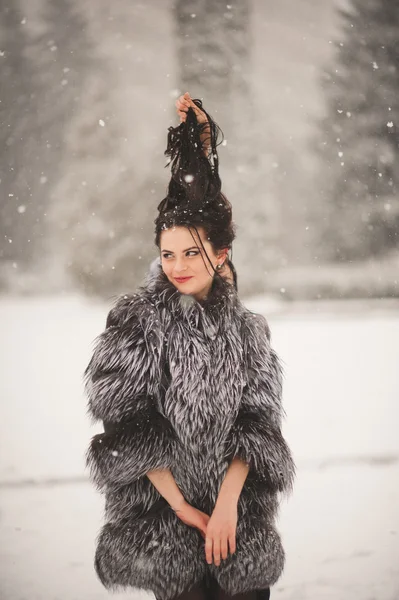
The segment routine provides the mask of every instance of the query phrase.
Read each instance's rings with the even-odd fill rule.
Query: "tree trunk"
[[[277,244],[279,217],[271,191],[272,174],[270,165],[266,163],[267,156],[259,152],[262,131],[259,131],[251,90],[251,0],[233,0],[228,4],[222,0],[176,0],[175,9],[177,56],[179,71],[179,87],[182,93],[189,91],[192,96],[204,99],[204,106],[223,129],[227,146],[219,148],[223,189],[233,205],[233,218],[237,225],[237,253],[233,257],[240,276],[240,290],[247,292],[262,291],[266,287],[259,274],[275,263],[280,253]]]

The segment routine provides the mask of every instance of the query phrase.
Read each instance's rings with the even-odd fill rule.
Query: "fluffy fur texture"
[[[291,491],[295,469],[291,453],[281,433],[283,411],[281,401],[283,372],[278,357],[270,345],[270,333],[265,319],[247,310],[241,303],[233,286],[216,275],[209,297],[203,303],[180,293],[167,279],[159,265],[154,266],[145,284],[136,294],[119,297],[108,316],[106,330],[98,337],[92,358],[84,374],[89,412],[93,419],[104,421],[105,432],[93,437],[87,453],[87,461],[93,481],[105,495],[105,523],[98,538],[95,562],[96,571],[104,586],[110,589],[130,586],[153,591],[156,596],[169,600],[200,580],[208,569],[230,595],[269,587],[280,577],[284,564],[284,551],[275,525],[280,493]],[[248,462],[250,469],[238,503],[237,550],[218,566],[206,564],[203,539],[198,531],[182,523],[145,475],[148,470],[168,467],[187,501],[208,514],[212,513],[222,481],[234,455]]]

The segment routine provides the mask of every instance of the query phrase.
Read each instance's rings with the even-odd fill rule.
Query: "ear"
[[[226,259],[228,252],[229,249],[227,248],[225,248],[221,250],[220,251],[218,254],[218,259],[222,259],[222,261],[223,263]]]

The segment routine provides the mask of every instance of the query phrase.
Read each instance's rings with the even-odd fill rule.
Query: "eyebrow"
[[[188,248],[182,251],[185,252],[186,252],[190,250],[195,248],[196,249],[201,249],[197,246],[193,246],[189,248]],[[167,252],[172,253],[174,252],[164,249],[163,248],[162,252]]]

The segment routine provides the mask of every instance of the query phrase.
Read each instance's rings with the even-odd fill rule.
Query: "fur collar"
[[[229,328],[232,322],[237,316],[237,310],[240,314],[245,310],[239,299],[234,286],[217,274],[214,276],[211,288],[207,297],[199,302],[192,295],[181,293],[168,279],[162,269],[160,259],[154,260],[146,277],[146,283],[141,289],[144,296],[148,298],[150,302],[163,312],[165,309],[170,312],[172,319],[183,320],[190,326],[202,329],[211,338]]]

